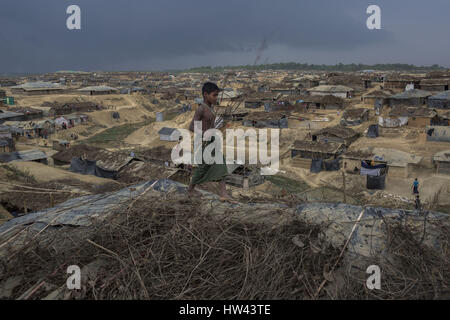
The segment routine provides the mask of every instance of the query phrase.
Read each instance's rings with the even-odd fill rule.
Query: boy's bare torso
[[[201,121],[202,123],[202,131],[203,133],[207,130],[215,127],[215,118],[216,118],[211,108],[204,103],[202,103],[197,109],[194,115],[194,118],[190,125],[189,130],[193,132],[194,130],[194,121]]]

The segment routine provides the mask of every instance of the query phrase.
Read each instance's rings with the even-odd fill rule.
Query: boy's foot
[[[198,191],[194,189],[188,189],[187,191],[187,195],[190,196],[197,197],[201,197],[202,195],[203,194]]]

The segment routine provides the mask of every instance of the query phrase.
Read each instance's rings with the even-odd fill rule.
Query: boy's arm
[[[194,117],[190,124],[189,129],[192,132],[194,132],[194,121],[201,121],[203,114],[203,107],[204,106],[200,105],[195,112]]]

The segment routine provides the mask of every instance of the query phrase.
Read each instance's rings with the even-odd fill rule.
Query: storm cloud
[[[431,4],[421,1],[376,1],[354,0],[339,1],[329,0],[230,0],[226,1],[202,0],[183,1],[179,0],[74,0],[70,1],[38,0],[3,0],[0,12],[0,72],[43,72],[61,70],[153,70],[208,65],[251,64],[262,53],[261,61],[279,62],[290,61],[313,63],[379,63],[398,62],[422,64],[450,64],[449,57],[450,45],[442,40],[450,26],[442,11],[449,12],[450,6],[448,1],[437,0]],[[371,4],[378,4],[382,9],[382,30],[368,30],[366,26],[366,8]],[[66,9],[71,3],[81,7],[81,30],[67,30],[66,25]],[[439,41],[439,51],[424,57],[421,53],[431,43]],[[430,35],[417,43],[417,33]],[[426,19],[420,15],[424,12],[437,16]],[[415,42],[420,49],[411,51]],[[414,20],[416,14],[421,21]]]

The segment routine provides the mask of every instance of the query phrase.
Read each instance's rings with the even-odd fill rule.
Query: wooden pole
[[[343,202],[346,203],[346,180],[344,171],[342,171],[343,183],[343,198],[344,198]]]
[[[53,207],[54,207],[54,200],[53,195],[54,194],[50,193],[50,206]]]

